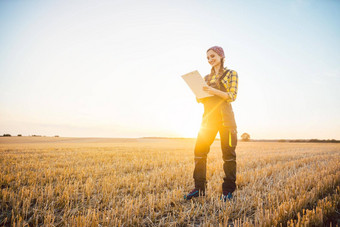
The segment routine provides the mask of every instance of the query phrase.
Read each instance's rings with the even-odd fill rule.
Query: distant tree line
[[[340,140],[330,139],[325,140],[313,139],[301,139],[291,140],[281,139],[277,141],[280,142],[296,142],[313,143],[340,143]]]
[[[243,133],[241,136],[241,140],[247,142],[247,141],[262,142],[294,142],[311,143],[340,143],[340,140],[330,139],[325,140],[315,139],[288,139],[270,140],[252,140],[250,139],[250,135],[247,133]]]
[[[8,134],[3,134],[3,137],[10,137],[12,135]]]
[[[0,137],[10,137],[13,135],[9,134],[2,134],[4,135],[0,135]],[[30,136],[34,137],[47,137],[44,135],[37,135],[36,136],[35,134]],[[23,135],[21,134],[16,135],[19,137],[20,137]],[[59,137],[59,135],[55,135],[54,137]]]

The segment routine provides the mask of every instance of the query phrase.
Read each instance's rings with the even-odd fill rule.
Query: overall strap
[[[226,76],[231,70],[227,69],[226,72],[224,72],[222,76],[221,75],[220,80]]]
[[[218,83],[220,83],[218,85],[219,87],[224,89],[224,87],[221,81],[222,81],[222,78],[223,80],[225,76],[230,72],[232,71],[228,69],[227,69],[219,79]]]

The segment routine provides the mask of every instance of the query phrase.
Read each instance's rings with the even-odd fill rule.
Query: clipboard
[[[203,90],[203,86],[208,86],[205,81],[202,77],[197,70],[194,71],[181,76],[193,92],[198,99],[209,97],[214,96],[208,93]]]

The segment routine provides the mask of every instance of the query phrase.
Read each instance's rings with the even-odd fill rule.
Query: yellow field
[[[76,226],[133,226],[137,225],[150,226],[225,226],[229,225],[240,226],[276,226],[281,224],[285,226],[319,226],[339,223],[340,193],[340,144],[294,143],[252,142],[239,142],[237,149],[237,189],[233,200],[226,203],[219,200],[223,175],[222,161],[219,141],[215,141],[208,157],[207,178],[208,182],[207,197],[185,202],[182,197],[193,188],[193,175],[194,162],[193,151],[195,139],[119,139],[28,137],[19,137],[7,138],[1,137],[0,142],[0,204],[1,208],[0,225],[11,226],[25,225]]]

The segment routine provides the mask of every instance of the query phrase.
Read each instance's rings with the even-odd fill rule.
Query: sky
[[[105,0],[99,1],[52,1],[48,0],[19,1],[0,0],[0,133],[74,137],[196,137],[199,129],[203,112],[202,104],[197,103],[194,95],[180,76],[197,69],[203,77],[211,71],[206,58],[206,49],[215,45],[223,47],[226,57],[226,66],[239,74],[238,97],[232,104],[238,129],[238,136],[246,132],[254,139],[340,139],[340,1],[332,0],[218,1],[175,1],[130,1]]]

